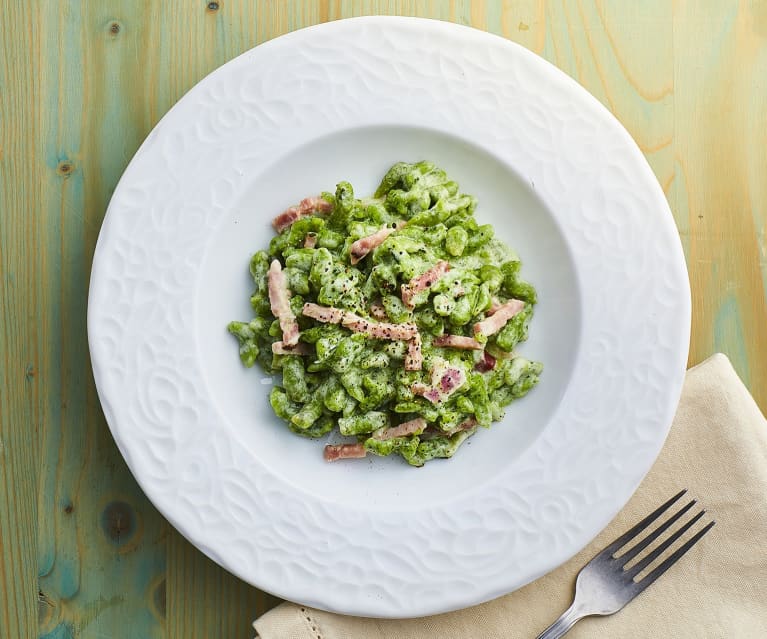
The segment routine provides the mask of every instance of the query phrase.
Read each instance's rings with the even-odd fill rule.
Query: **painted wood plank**
[[[40,350],[50,354],[40,378],[48,406],[41,426],[42,462],[39,474],[39,521],[38,532],[40,617],[39,636],[53,638],[122,636],[163,637],[164,621],[154,605],[154,590],[165,570],[165,522],[135,484],[111,438],[98,403],[89,365],[86,332],[86,305],[91,258],[107,202],[129,158],[149,130],[142,91],[144,70],[135,57],[141,43],[131,40],[129,30],[115,18],[116,3],[49,3],[41,6],[33,28],[40,38],[40,107],[33,112],[38,128],[39,152],[34,159],[43,169],[41,205],[27,215],[39,219],[42,267],[37,266],[42,289],[39,302],[52,313],[36,337]]]
[[[39,429],[45,401],[40,391],[42,353],[36,337],[44,323],[45,310],[40,308],[37,266],[41,260],[37,237],[41,225],[32,213],[40,206],[40,190],[34,186],[42,174],[32,144],[36,135],[36,121],[22,115],[36,112],[37,80],[22,61],[40,55],[33,33],[34,8],[25,3],[0,20],[0,634],[25,639],[36,637],[38,605],[37,599],[36,496],[39,455]]]
[[[677,222],[686,238],[688,264],[693,292],[693,328],[690,362],[697,363],[716,350],[725,352],[763,410],[767,410],[767,285],[765,225],[767,221],[767,64],[767,6],[764,2],[703,4],[690,0],[679,0],[674,7],[674,89],[675,99],[674,152],[678,173],[675,181]]]

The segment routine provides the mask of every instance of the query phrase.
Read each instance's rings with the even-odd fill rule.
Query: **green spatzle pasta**
[[[349,182],[338,183],[335,193],[323,193],[320,198],[308,198],[274,219],[276,234],[267,249],[255,253],[249,265],[256,287],[250,301],[256,317],[248,322],[231,322],[227,329],[238,339],[241,362],[249,368],[257,362],[268,374],[282,372],[282,384],[270,392],[272,410],[297,434],[317,439],[337,429],[353,443],[325,447],[325,459],[398,454],[415,467],[435,458],[450,458],[461,444],[477,430],[503,418],[503,408],[536,385],[543,366],[514,354],[516,345],[527,338],[537,294],[532,285],[520,278],[521,262],[515,253],[495,236],[491,225],[479,225],[474,218],[475,198],[460,192],[458,184],[430,162],[397,163],[387,172],[373,197],[357,199]]]

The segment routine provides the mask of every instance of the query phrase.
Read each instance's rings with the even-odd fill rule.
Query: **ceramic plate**
[[[421,616],[470,606],[512,591],[564,562],[590,541],[628,500],[663,445],[681,389],[689,340],[690,296],[682,248],[663,192],[634,141],[603,106],[565,74],[527,50],[501,38],[460,26],[422,19],[368,17],[330,23],[288,34],[239,56],[201,81],[164,117],[137,152],[114,193],[97,244],[90,287],[88,329],[95,378],[104,412],[119,448],[145,493],[181,533],[222,566],[260,588],[299,603],[348,614],[393,617]],[[510,406],[503,421],[473,437],[454,458],[413,469],[398,459],[371,458],[327,465],[322,458],[323,442],[298,438],[273,416],[266,397],[274,380],[240,365],[235,342],[224,329],[230,319],[250,319],[248,259],[271,238],[271,217],[302,198],[349,179],[359,194],[370,193],[391,163],[431,159],[480,200],[476,214],[522,255],[525,277],[537,285],[540,301],[522,354],[546,365],[540,384],[528,397]]]

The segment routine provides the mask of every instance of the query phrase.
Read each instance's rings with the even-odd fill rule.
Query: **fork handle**
[[[573,625],[587,614],[577,607],[575,602],[553,623],[540,634],[535,639],[558,639],[563,636],[571,629]]]

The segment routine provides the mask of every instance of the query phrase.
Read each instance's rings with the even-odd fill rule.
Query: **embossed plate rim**
[[[98,395],[117,445],[146,494],[181,533],[217,562],[258,587],[308,605],[348,614],[411,618],[484,602],[521,586],[565,561],[591,540],[622,507],[651,466],[664,441],[681,391],[690,331],[690,292],[681,246],[666,199],[645,159],[626,131],[600,103],[561,71],[517,44],[467,27],[416,18],[364,17],[319,25],[288,34],[244,53],[203,79],[163,117],[131,161],[113,195],[97,244],[89,292],[88,335]],[[313,70],[334,88],[347,89],[340,74],[327,76],[322,55],[352,74],[365,70],[352,95],[342,96],[367,108],[342,111],[347,127],[401,122],[448,131],[457,121],[476,134],[476,142],[536,182],[539,194],[569,234],[584,292],[584,347],[565,397],[546,430],[512,467],[474,494],[409,515],[407,540],[393,537],[404,523],[395,514],[360,512],[323,500],[294,496],[220,433],[193,354],[180,353],[167,327],[188,325],[173,301],[194,299],[194,259],[204,255],[204,240],[172,217],[190,211],[211,226],[236,194],[247,153],[217,167],[221,147],[236,149],[256,140],[265,148],[294,146],[339,113],[339,104],[313,104],[314,116],[283,77]],[[409,94],[407,107],[363,82],[383,69],[402,80],[419,80],[429,90]],[[477,531],[457,523],[465,514],[488,532],[490,510],[508,517],[509,526],[494,532],[494,551],[472,547]],[[226,127],[238,118],[262,123],[255,138],[243,141]],[[163,233],[190,232],[182,256],[163,250]],[[346,534],[356,545],[334,558],[317,540],[343,540]],[[445,557],[445,548],[460,548],[468,553],[445,566],[426,557]],[[207,186],[189,179],[205,160],[212,169]],[[575,455],[559,458],[577,427]],[[210,116],[222,100],[230,109],[222,121]],[[394,544],[403,562],[371,561],[392,552]],[[269,531],[301,535],[299,547]],[[515,105],[514,120],[492,105]],[[201,469],[197,460],[204,453],[215,471]],[[206,205],[201,212],[185,206],[196,197]],[[255,488],[248,497],[241,494],[240,480]],[[449,97],[460,88],[467,89],[459,103]],[[584,445],[585,434],[597,440],[593,450]],[[154,225],[145,238],[138,221]],[[278,95],[294,101],[286,111]],[[634,297],[626,293],[627,284],[637,288]],[[355,586],[364,574],[366,587]]]

